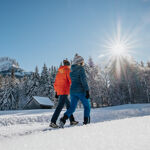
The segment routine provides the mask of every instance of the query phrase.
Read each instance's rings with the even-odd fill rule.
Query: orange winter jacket
[[[69,66],[61,66],[58,70],[58,72],[55,79],[54,88],[57,93],[57,95],[69,95],[70,91],[71,80],[70,77],[70,70]]]

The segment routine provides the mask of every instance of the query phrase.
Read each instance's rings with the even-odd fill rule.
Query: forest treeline
[[[150,62],[147,62],[147,64],[141,63],[136,62],[133,58],[129,57],[121,56],[117,58],[111,58],[106,66],[96,65],[91,57],[90,57],[84,67],[86,71],[87,76],[87,80],[90,88],[90,98],[92,107],[99,107],[119,105],[123,104],[136,103],[150,103]],[[55,98],[55,94],[53,85],[55,80],[55,77],[57,73],[58,67],[54,66],[48,68],[45,63],[40,74],[38,70],[38,67],[36,67],[34,72],[32,72],[30,76],[25,76],[22,78],[18,78],[16,77],[13,69],[10,76],[4,76],[0,75],[0,110],[7,110],[24,109],[25,104],[34,96],[40,96],[49,97],[57,105],[57,101]]]

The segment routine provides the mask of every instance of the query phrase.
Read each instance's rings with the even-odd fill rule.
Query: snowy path
[[[87,126],[74,127],[56,130],[52,130],[48,127],[49,123],[53,110],[42,110],[20,111],[10,111],[0,112],[0,149],[5,150],[41,150],[46,150],[49,148],[52,150],[77,150],[84,149],[89,150],[93,149],[95,150],[99,149],[116,150],[135,150],[150,150],[149,138],[150,140],[150,104],[137,104],[135,105],[125,105],[113,107],[104,108],[96,109],[92,109],[91,116],[91,124]],[[82,123],[83,114],[83,110],[76,110],[75,117]]]
[[[88,150],[149,150],[150,148],[150,141],[149,143],[150,135],[150,117],[138,117],[136,118],[111,121],[100,123],[92,124],[85,127],[77,127],[64,129],[56,130],[49,132],[50,131],[45,132],[41,132],[27,136],[23,136],[18,138],[16,137],[12,139],[8,139],[4,141],[0,145],[0,147],[4,150],[45,150],[49,149],[54,150],[83,150],[81,149]]]

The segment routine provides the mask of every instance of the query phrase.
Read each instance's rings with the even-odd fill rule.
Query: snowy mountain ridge
[[[7,76],[11,75],[12,70],[14,70],[14,72],[15,76],[20,78],[25,76],[26,75],[31,75],[31,72],[26,72],[22,69],[20,67],[18,63],[15,59],[12,59],[8,57],[1,57],[0,60],[0,74],[4,76],[9,75]]]
[[[0,72],[9,70],[11,68],[19,68],[19,66],[15,59],[11,59],[7,57],[1,57],[0,60]]]

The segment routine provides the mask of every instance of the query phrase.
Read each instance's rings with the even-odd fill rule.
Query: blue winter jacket
[[[84,93],[89,90],[88,84],[87,83],[85,71],[83,67],[84,66],[76,65],[72,65],[71,68],[70,76],[71,78],[71,82],[72,82],[70,90],[70,94],[80,93]]]

